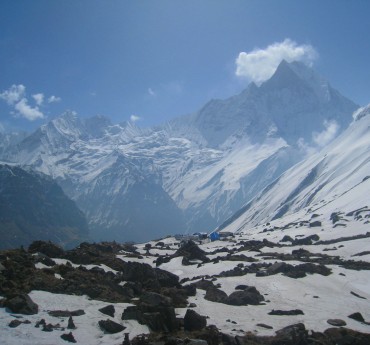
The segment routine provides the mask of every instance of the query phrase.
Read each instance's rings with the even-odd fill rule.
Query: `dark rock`
[[[184,286],[183,287],[183,288],[186,292],[187,296],[195,296],[196,294],[196,287],[193,285],[186,285]]]
[[[350,318],[360,322],[365,322],[365,320],[362,315],[361,313],[357,312],[354,313],[348,316]]]
[[[224,303],[231,305],[241,306],[244,305],[256,305],[260,304],[260,302],[264,301],[264,298],[255,287],[248,287],[248,288],[242,291],[236,291],[230,294]]]
[[[6,299],[3,303],[5,307],[10,309],[12,313],[30,315],[37,314],[38,312],[38,305],[32,301],[32,299],[27,295],[23,294],[19,294],[12,298],[8,299]]]
[[[85,314],[85,311],[81,309],[72,311],[64,310],[60,310],[48,311],[48,313],[50,316],[57,317],[65,317],[76,316],[80,316]]]
[[[75,343],[76,343],[76,341],[71,331],[70,333],[66,334],[62,334],[60,337],[64,340],[68,342]]]
[[[277,331],[276,330],[276,334],[277,342],[272,344],[281,345],[285,344],[294,345],[298,345],[298,344],[302,345],[307,344],[306,340],[308,336],[308,332],[305,328],[304,324],[300,323],[292,325],[283,328]]]
[[[157,306],[153,307],[154,306],[140,306],[139,323],[146,324],[152,331],[157,332],[172,332],[177,330],[179,325],[176,318],[175,309],[172,307]]]
[[[157,293],[151,292],[146,292],[141,295],[140,299],[140,303],[141,303],[152,306],[171,306],[172,302],[171,298],[162,295]]]
[[[352,291],[350,293],[355,296],[361,299],[366,299],[366,298]]]
[[[239,285],[235,287],[235,290],[246,290],[248,287],[248,285]]]
[[[123,331],[123,330],[127,328],[123,326],[124,325],[119,324],[114,321],[108,319],[106,320],[100,320],[98,323],[101,329],[106,333],[113,334]]]
[[[298,315],[304,315],[303,311],[298,309],[294,309],[296,310],[285,310],[287,311],[279,310],[273,310],[267,314],[271,315],[285,316]]]
[[[343,320],[339,319],[329,319],[328,318],[327,323],[333,326],[340,327],[347,325],[345,324],[347,323]]]
[[[140,318],[140,312],[138,306],[129,306],[124,309],[124,310],[121,317],[122,320],[139,320]]]
[[[215,286],[213,282],[208,280],[203,279],[199,281],[191,284],[191,285],[196,287],[197,289],[206,290],[206,291],[210,288]]]
[[[370,333],[361,333],[356,331],[341,327],[342,328],[330,328],[324,331],[324,335],[330,342],[328,341],[329,344],[348,345],[365,345],[370,344]]]
[[[54,329],[55,328],[60,326],[55,326],[50,323],[48,324],[44,324],[42,330],[42,331],[47,332],[52,332]]]
[[[203,262],[208,262],[210,261],[205,252],[197,246],[192,240],[186,242],[178,249],[174,255],[175,256],[183,256],[185,260],[185,264],[188,264],[195,260],[199,260]]]
[[[255,325],[266,329],[273,329],[273,327],[265,324],[263,323],[259,323]]]
[[[115,309],[113,305],[109,305],[99,309],[100,312],[104,314],[109,316],[114,317],[115,313]]]
[[[126,307],[122,315],[122,320],[137,320],[141,324],[145,324],[149,326],[152,331],[157,332],[162,332],[160,331],[169,332],[174,331],[178,329],[178,324],[174,308],[170,306],[154,306],[143,304],[138,305],[140,306],[130,306]]]
[[[174,288],[162,288],[161,290],[161,294],[162,294],[171,300],[171,306],[175,307],[176,308],[184,308],[186,307],[188,303],[187,299],[188,295],[188,291],[184,289]]]
[[[310,222],[309,225],[311,227],[318,227],[322,226],[322,225],[321,221],[312,221],[314,222]]]
[[[291,236],[286,235],[279,241],[282,242],[294,242],[293,238],[289,237]]]
[[[319,241],[320,237],[316,234],[312,235],[311,235],[304,238],[299,239],[295,239],[292,244],[295,245],[309,245],[313,244],[314,241]],[[321,223],[319,222],[314,222],[310,224],[320,223],[320,225],[315,225],[317,226],[321,226]]]
[[[198,306],[194,303],[190,303],[189,306],[189,308],[194,308]]]
[[[68,324],[67,329],[76,329],[76,327],[72,318],[72,316],[70,316],[68,320]]]
[[[15,328],[19,326],[19,325],[23,323],[23,322],[17,319],[12,320],[8,325],[10,328]]]
[[[201,330],[206,327],[207,323],[206,317],[201,315],[190,309],[187,309],[184,319],[184,330],[187,331],[192,331]]]
[[[40,253],[44,254],[50,258],[61,258],[63,257],[65,253],[63,249],[49,241],[50,242],[42,241],[35,241],[29,246],[28,251],[30,253]]]
[[[208,289],[207,290],[204,298],[207,300],[214,302],[223,303],[227,300],[228,296],[225,292],[215,287],[212,287]]]
[[[36,322],[36,323],[35,327],[38,328],[41,326],[39,325],[44,326],[46,324],[45,319],[41,319],[40,321]]]

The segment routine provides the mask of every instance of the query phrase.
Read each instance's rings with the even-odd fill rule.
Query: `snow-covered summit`
[[[357,112],[355,119],[347,130],[321,151],[296,165],[287,171],[279,178],[267,187],[253,200],[244,206],[237,214],[232,217],[220,228],[229,231],[236,231],[248,227],[269,222],[287,215],[294,217],[295,212],[304,210],[308,213],[321,213],[330,214],[334,212],[348,212],[368,205],[368,192],[370,188],[370,107],[366,106]],[[301,217],[301,212],[296,217]]]
[[[189,231],[194,232],[211,230],[228,218],[286,170],[305,156],[297,142],[311,145],[315,133],[319,134],[326,130],[325,123],[332,122],[339,133],[352,119],[351,115],[357,106],[337,92],[326,82],[308,67],[299,63],[289,63],[282,61],[271,79],[258,86],[252,83],[239,94],[224,100],[212,100],[195,113],[175,119],[161,126],[144,129],[137,127],[133,121],[112,125],[109,120],[101,116],[82,120],[74,112],[68,112],[44,125],[17,145],[6,151],[1,158],[17,164],[27,165],[58,180],[67,195],[73,199],[86,214],[98,240],[110,234],[122,234],[121,240],[129,233],[141,235],[127,240],[143,239],[141,234],[146,233],[149,240],[157,230],[173,232]],[[178,223],[169,221],[173,230],[164,223],[164,219],[178,219]],[[154,216],[149,209],[156,209],[158,222],[153,222]],[[137,227],[137,232],[127,230]],[[147,219],[142,214],[151,214]]]

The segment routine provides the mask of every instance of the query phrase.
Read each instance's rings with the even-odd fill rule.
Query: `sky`
[[[269,78],[282,59],[303,61],[313,67],[344,95],[362,106],[370,103],[370,19],[370,0],[312,0],[308,1],[288,0],[116,0],[0,0],[0,130],[23,129],[30,131],[71,109],[83,118],[101,114],[110,118],[114,124],[129,120],[143,127],[159,124],[177,116],[195,112],[212,98],[227,98],[242,91],[252,81],[260,83]]]

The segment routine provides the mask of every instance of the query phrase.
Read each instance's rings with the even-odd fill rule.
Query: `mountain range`
[[[270,79],[258,86],[254,82],[238,95],[222,100],[212,100],[195,113],[177,118],[160,126],[143,129],[130,122],[113,125],[107,118],[100,116],[82,120],[74,112],[68,112],[44,125],[20,141],[15,141],[0,150],[2,161],[27,167],[52,177],[85,214],[89,225],[91,238],[95,240],[143,241],[173,233],[208,231],[217,227],[250,201],[288,169],[306,157],[308,153],[320,149],[351,123],[353,112],[359,107],[331,87],[329,83],[307,66],[298,62],[289,63],[282,61],[275,73]]]

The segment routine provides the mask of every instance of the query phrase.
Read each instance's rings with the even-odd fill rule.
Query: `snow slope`
[[[219,228],[225,231],[237,231],[289,215],[304,209],[309,214],[319,213],[330,214],[334,212],[348,212],[369,205],[368,193],[370,186],[370,108],[369,105],[360,112],[346,131],[341,134],[338,138],[320,152],[299,163],[287,171],[279,178],[261,192],[256,198],[246,205],[235,215]]]

